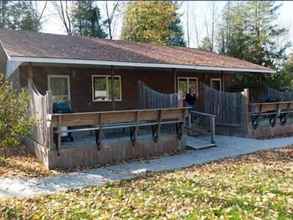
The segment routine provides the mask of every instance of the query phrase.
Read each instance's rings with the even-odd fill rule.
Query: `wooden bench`
[[[183,132],[183,126],[188,113],[189,108],[183,107],[178,108],[147,109],[139,110],[131,110],[113,111],[95,112],[75,113],[53,114],[51,120],[53,129],[55,127],[54,136],[55,136],[54,140],[57,152],[58,152],[61,145],[61,133],[68,132],[96,131],[96,142],[98,150],[101,142],[101,131],[108,129],[130,128],[130,139],[135,146],[138,128],[144,126],[151,126],[152,130],[152,136],[154,141],[157,142],[159,138],[161,125],[170,124],[175,124],[177,136],[180,140]],[[73,128],[65,130],[61,130],[60,127],[73,127]],[[74,127],[83,126],[83,128],[74,128]]]
[[[273,127],[275,126],[277,118],[281,119],[280,120],[280,124],[283,125],[287,122],[287,117],[288,113],[292,113],[293,111],[293,101],[281,101],[279,102],[274,102],[254,103],[250,103],[249,106],[251,124],[253,129],[256,129],[258,126],[258,119],[261,117],[266,118],[269,120],[269,124]]]

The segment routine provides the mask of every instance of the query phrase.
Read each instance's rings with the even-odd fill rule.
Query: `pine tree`
[[[280,71],[272,77],[272,79],[266,81],[267,84],[271,87],[279,89],[288,89],[292,90],[293,88],[293,54],[290,54],[288,58],[282,67]]]
[[[205,37],[201,42],[200,47],[199,45],[199,49],[212,52],[213,50],[212,42],[211,41],[209,37]]]
[[[90,1],[79,1],[74,4],[76,4],[72,12],[72,20],[73,32],[78,34],[82,36],[89,36],[101,38],[105,38],[107,36],[102,27],[101,22],[100,24],[101,20],[100,10],[98,6],[93,4],[95,3],[94,2],[89,0]]]
[[[16,30],[18,30],[39,31],[41,28],[40,18],[38,12],[33,8],[32,1],[7,1],[3,0],[5,1],[1,1],[0,7],[0,27],[2,28],[6,28]]]
[[[128,3],[127,9],[124,18],[122,32],[122,38],[126,40],[134,41],[139,42],[153,42],[164,45],[181,46],[186,46],[183,37],[183,32],[180,20],[180,17],[177,12],[177,6],[175,2],[169,1],[138,1]]]
[[[178,46],[185,47],[186,45],[185,41],[184,40],[184,35],[183,28],[181,24],[181,21],[178,15],[176,15],[176,19],[173,21],[171,23],[169,27],[171,31],[168,41],[167,45],[172,46]]]
[[[287,31],[286,29],[278,27],[274,22],[277,17],[277,12],[280,6],[275,4],[274,2],[262,1],[251,1],[247,2],[239,2],[232,4],[229,2],[224,9],[222,29],[220,30],[219,45],[219,52],[225,54],[247,60],[260,65],[277,68],[281,59],[285,59],[285,52],[289,45],[290,44],[277,45],[275,40],[284,35]]]

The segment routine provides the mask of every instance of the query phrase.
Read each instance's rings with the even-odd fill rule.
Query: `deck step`
[[[191,148],[195,150],[198,150],[206,148],[215,147],[216,145],[215,143],[211,143],[210,139],[207,137],[196,137],[188,136],[187,140],[186,141],[186,146],[187,148]]]

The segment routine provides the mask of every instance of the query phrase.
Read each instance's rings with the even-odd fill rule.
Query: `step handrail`
[[[188,120],[188,125],[190,129],[191,127],[191,115],[193,114],[202,116],[207,117],[210,119],[211,134],[209,135],[211,135],[210,139],[211,137],[211,143],[214,144],[215,144],[215,125],[216,127],[215,123],[216,115],[211,114],[197,111],[193,110],[191,111],[190,112]]]

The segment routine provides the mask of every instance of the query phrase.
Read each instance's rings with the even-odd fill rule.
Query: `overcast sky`
[[[212,2],[208,1],[191,1],[183,3],[180,9],[180,14],[182,14],[182,23],[186,35],[186,20],[187,11],[188,9],[189,16],[190,42],[190,47],[198,47],[197,43],[195,31],[197,27],[199,41],[206,36],[206,23],[211,21],[211,8]],[[280,40],[281,42],[287,40],[293,42],[293,1],[276,2],[282,4],[282,5],[279,11],[279,17],[276,22],[281,26],[287,28],[289,31],[288,35],[283,39]],[[65,31],[60,20],[59,19],[57,13],[52,4],[52,2],[49,2],[46,10],[44,15],[42,32],[51,33],[65,34]],[[118,16],[116,20],[116,30],[114,34],[114,39],[119,39],[121,26],[122,16]],[[218,16],[218,18],[221,13],[221,8],[225,5],[225,1],[217,1],[215,5]],[[102,15],[105,16],[105,2],[102,1],[98,2]],[[38,2],[38,9],[41,10],[44,2]],[[109,5],[113,5],[113,2],[109,1]],[[215,19],[218,21],[221,19]]]

